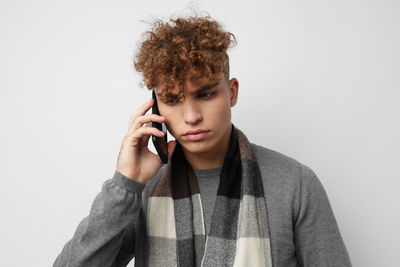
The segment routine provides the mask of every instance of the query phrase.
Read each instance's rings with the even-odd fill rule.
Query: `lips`
[[[196,130],[192,131],[189,131],[183,136],[187,137],[185,138],[191,141],[198,141],[203,139],[207,136],[208,132],[209,131],[203,130]]]
[[[198,130],[189,131],[184,134],[186,135],[197,134],[203,132],[208,132],[206,130],[200,129],[196,129]]]

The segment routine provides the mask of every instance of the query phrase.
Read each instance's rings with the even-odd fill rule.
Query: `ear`
[[[238,92],[239,84],[237,79],[235,78],[231,78],[233,79],[229,80],[229,87],[230,97],[231,107],[235,106],[237,102],[238,96]]]

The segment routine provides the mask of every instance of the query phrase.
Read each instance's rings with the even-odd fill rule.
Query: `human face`
[[[156,86],[156,92],[160,114],[166,119],[166,124],[169,131],[177,140],[182,146],[185,153],[214,157],[221,153],[228,146],[231,129],[231,108],[237,103],[238,89],[238,82],[235,77],[228,81],[222,72],[213,76],[209,79],[204,77],[192,82],[188,81],[184,82],[183,96],[180,100],[178,94],[180,89],[176,86],[165,98],[161,97],[161,86]]]

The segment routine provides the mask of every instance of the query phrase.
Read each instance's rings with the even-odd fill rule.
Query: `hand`
[[[141,183],[146,183],[154,177],[162,165],[161,160],[158,155],[151,152],[148,148],[148,142],[151,135],[154,135],[160,137],[164,136],[164,133],[156,128],[151,127],[151,122],[156,122],[161,123],[165,122],[165,118],[155,114],[145,114],[154,105],[154,101],[152,98],[139,109],[130,117],[129,128],[128,132],[124,138],[122,144],[118,157],[117,166],[117,170],[123,175]],[[171,157],[176,146],[176,141],[168,141],[168,157]]]

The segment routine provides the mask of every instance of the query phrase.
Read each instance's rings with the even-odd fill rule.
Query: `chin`
[[[211,142],[183,142],[185,143],[181,143],[182,147],[187,151],[191,153],[197,154],[198,153],[206,153],[212,151],[215,146],[211,144],[209,143]]]

